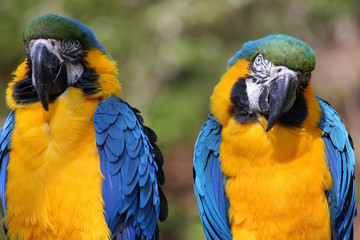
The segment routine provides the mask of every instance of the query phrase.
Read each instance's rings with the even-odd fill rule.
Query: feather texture
[[[321,106],[322,116],[319,126],[323,132],[322,139],[325,145],[326,157],[326,161],[333,179],[333,186],[329,191],[328,199],[330,207],[331,222],[334,239],[353,239],[353,219],[356,214],[355,191],[354,177],[355,165],[355,161],[352,141],[350,136],[347,132],[338,114],[333,110],[329,104],[318,98],[317,99]],[[224,190],[224,178],[221,172],[219,157],[219,148],[221,141],[221,126],[212,115],[209,120],[205,123],[200,133],[195,146],[194,161],[194,186],[195,192],[198,202],[200,215],[203,225],[206,239],[231,239],[229,221],[227,213],[228,209],[228,200]]]
[[[225,229],[231,229],[231,234],[225,236],[230,239],[332,239],[348,239],[353,237],[352,220],[355,214],[354,185],[354,157],[351,140],[340,118],[332,108],[321,100],[317,100],[311,86],[310,74],[315,66],[315,53],[306,43],[289,36],[277,34],[243,44],[242,48],[229,62],[228,69],[214,89],[210,103],[211,113],[215,115],[207,121],[200,133],[195,147],[194,162],[194,185],[200,213],[207,239],[225,239],[221,235]],[[282,66],[299,71],[303,80],[297,87],[296,99],[290,110],[282,114],[271,130],[267,129],[270,120],[256,105],[252,110],[257,113],[252,117],[252,112],[248,110],[246,95],[254,93],[243,87],[244,83],[236,84],[243,79],[251,80],[254,76],[252,69],[259,54],[266,56],[275,66]],[[263,96],[259,93],[254,101],[259,101]],[[224,228],[224,223],[230,222],[231,226]],[[266,106],[259,106],[266,112]],[[266,79],[262,78],[259,84]],[[224,207],[226,212],[222,214]]]
[[[146,135],[149,129],[142,126],[142,118],[138,115],[136,110],[132,109],[127,103],[116,97],[110,97],[101,102],[95,111],[94,122],[96,133],[96,140],[98,147],[102,172],[104,176],[103,187],[103,197],[105,204],[105,213],[106,221],[114,237],[118,237],[124,239],[135,239],[156,239],[157,219],[163,219],[167,212],[167,206],[159,191],[159,184],[157,178],[157,171],[161,167],[156,160],[156,156],[152,151],[154,145],[151,139]],[[152,131],[151,134],[156,136]]]
[[[3,127],[0,131],[0,184],[0,196],[4,215],[6,215],[6,204],[5,193],[6,189],[7,173],[7,167],[9,160],[10,145],[10,141],[15,122],[14,120],[14,116],[15,112],[13,110],[9,115]]]
[[[344,125],[340,117],[330,105],[321,99],[317,98],[320,104],[323,115],[319,126],[324,132],[322,138],[325,144],[326,158],[327,163],[333,179],[333,186],[330,190],[328,199],[330,206],[331,221],[334,239],[353,239],[353,219],[356,214],[355,191],[355,185],[354,181],[355,175],[355,159],[353,149],[352,141],[350,136],[346,130]]]
[[[194,170],[193,174],[194,180],[194,188],[199,207],[200,216],[202,221],[206,239],[232,239],[229,227],[227,211],[228,213],[228,201],[224,189],[225,189],[224,182],[225,180],[221,171],[220,170],[219,149],[221,141],[221,126],[211,114],[209,118],[204,125],[200,133],[195,146],[194,159]]]

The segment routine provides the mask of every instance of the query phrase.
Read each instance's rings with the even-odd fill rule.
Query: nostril
[[[56,45],[56,41],[54,40],[53,40],[49,42],[52,44],[50,45],[55,46]]]
[[[278,73],[282,72],[282,68],[279,68],[275,71]]]

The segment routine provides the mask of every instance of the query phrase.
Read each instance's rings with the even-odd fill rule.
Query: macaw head
[[[258,40],[245,43],[241,49],[234,57],[229,60],[229,66],[228,70],[214,90],[211,106],[212,111],[218,119],[223,125],[231,117],[241,123],[246,123],[264,117],[267,121],[266,131],[268,131],[278,122],[287,125],[300,127],[305,119],[308,113],[304,92],[308,86],[311,73],[315,67],[315,52],[305,43],[295,38],[286,35],[278,34],[268,36]]]
[[[50,104],[70,87],[81,88],[85,95],[95,94],[103,89],[100,83],[101,74],[108,73],[115,76],[118,73],[114,62],[110,60],[106,53],[104,48],[97,40],[95,36],[89,28],[77,21],[66,17],[53,14],[46,14],[32,20],[26,27],[23,35],[26,57],[26,64],[20,65],[18,69],[15,73],[15,79],[9,86],[11,98],[8,102],[22,105],[39,101],[47,112]],[[119,85],[116,79],[112,79],[115,90],[120,91]]]

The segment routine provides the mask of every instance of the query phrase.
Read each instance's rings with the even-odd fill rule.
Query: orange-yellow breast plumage
[[[87,106],[83,108],[77,108],[69,102],[62,98],[50,107],[50,112],[45,112],[39,104],[17,109],[15,116],[16,124],[13,132],[10,159],[8,167],[8,178],[6,195],[7,201],[7,219],[12,239],[106,239],[109,233],[104,217],[102,204],[101,187],[102,177],[98,155],[96,151],[95,136],[92,118],[97,102],[93,100],[82,103]],[[72,97],[76,98],[82,96],[73,89],[66,94],[80,95]]]
[[[15,109],[15,126],[12,134],[10,158],[7,170],[8,176],[5,196],[7,201],[7,221],[10,239],[47,239],[108,239],[110,232],[105,221],[101,188],[103,179],[95,139],[93,115],[99,101],[107,96],[119,94],[120,86],[116,78],[117,71],[114,63],[98,50],[89,51],[86,61],[90,64],[96,63],[99,67],[95,69],[99,77],[100,91],[94,96],[85,96],[80,89],[70,88],[51,104],[48,113],[44,110],[39,102],[23,106],[17,104],[11,97],[13,83],[22,79],[27,70],[26,63],[21,64],[15,73],[15,79],[7,90],[7,100],[10,108]]]
[[[309,114],[302,127],[293,129],[276,124],[269,132],[265,131],[267,121],[262,117],[257,121],[244,124],[235,121],[230,115],[231,103],[229,97],[232,85],[241,77],[245,77],[250,71],[245,67],[249,62],[241,59],[225,74],[215,89],[211,99],[211,109],[214,115],[223,126],[222,133],[222,142],[220,148],[220,158],[223,172],[228,178],[226,186],[226,192],[230,202],[229,215],[233,239],[331,239],[331,230],[329,210],[325,191],[331,189],[332,179],[326,165],[324,145],[321,138],[321,131],[317,126],[320,116],[320,110],[310,86],[305,90],[304,95],[307,102]]]

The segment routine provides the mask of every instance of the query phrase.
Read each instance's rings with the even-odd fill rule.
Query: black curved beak
[[[268,123],[266,129],[267,133],[271,129],[279,118],[284,112],[288,110],[287,108],[289,104],[288,104],[291,99],[295,93],[297,84],[296,85],[297,78],[292,74],[285,74],[277,78],[272,81],[269,86],[269,114]]]
[[[53,53],[49,51],[45,44],[39,43],[35,47],[32,57],[32,71],[33,83],[35,87],[38,96],[45,110],[48,111],[49,108],[50,96],[56,94],[61,93],[66,90],[67,81],[67,77],[66,68],[65,64],[61,63],[58,57]]]

